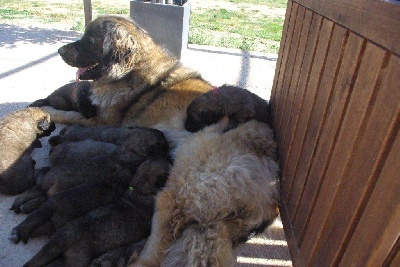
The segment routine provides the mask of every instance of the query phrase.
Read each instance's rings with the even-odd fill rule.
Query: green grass
[[[287,1],[277,0],[226,0],[229,2],[237,4],[252,4],[261,5],[265,5],[270,8],[286,8],[287,5]]]
[[[287,1],[283,0],[221,0],[226,2],[227,8],[218,8],[214,7],[198,9],[192,9],[190,21],[189,43],[204,45],[209,45],[232,48],[237,48],[248,51],[255,51],[271,53],[278,53],[284,17],[275,15],[274,12],[262,12],[261,7],[267,7],[272,9],[279,8],[286,8]],[[55,27],[56,24],[70,25],[69,30],[84,31],[83,0],[60,0],[56,1],[36,0],[27,0],[23,1],[9,0],[0,0],[0,23],[6,23],[10,24],[24,21],[29,26],[29,21],[42,23],[46,27]],[[111,0],[92,0],[92,8],[94,17],[105,14],[110,14],[129,15],[129,0],[126,4],[116,3]],[[233,5],[234,9],[230,9]]]
[[[231,11],[224,9],[209,9],[199,12],[192,12],[191,19],[189,37],[189,43],[196,44],[219,46],[237,48],[248,51],[256,51],[270,53],[277,53],[281,36],[284,18],[270,16],[255,11],[249,12],[245,10],[235,11]]]

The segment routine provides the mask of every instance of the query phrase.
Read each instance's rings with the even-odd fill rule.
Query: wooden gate
[[[282,188],[283,204],[281,214],[294,266],[400,266],[400,119],[400,5],[377,0],[289,0],[271,99],[275,132],[279,145],[282,170]]]

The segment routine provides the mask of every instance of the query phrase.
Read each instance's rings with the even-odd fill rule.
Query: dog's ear
[[[103,27],[105,34],[103,44],[103,62],[105,66],[114,68],[112,71],[113,75],[122,76],[127,69],[132,69],[126,65],[132,64],[133,57],[132,57],[136,50],[136,42],[134,38],[125,27],[124,25],[120,25],[113,22],[107,22]]]

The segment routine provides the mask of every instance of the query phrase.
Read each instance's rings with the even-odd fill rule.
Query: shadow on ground
[[[54,44],[60,41],[64,41],[71,42],[76,40],[80,38],[82,33],[77,32],[73,31],[65,31],[53,29],[47,29],[32,27],[24,27],[13,25],[4,24],[0,24],[0,47],[4,47],[12,49],[16,47],[16,43],[23,42],[21,43],[44,44]]]

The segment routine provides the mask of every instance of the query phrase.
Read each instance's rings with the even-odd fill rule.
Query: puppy
[[[157,195],[156,204],[156,211],[153,217],[151,234],[143,250],[138,259],[131,258],[131,266],[232,266],[234,262],[233,249],[237,244],[246,240],[250,235],[261,231],[272,222],[278,215],[277,206],[279,202],[278,183],[278,165],[276,161],[276,144],[274,140],[272,131],[268,125],[254,120],[247,122],[228,132],[221,134],[228,124],[228,119],[224,118],[221,123],[209,127],[188,137],[184,143],[178,149],[176,159],[171,171],[166,187]]]
[[[254,119],[258,121],[268,123],[269,121],[269,106],[267,101],[245,89],[238,87],[226,85],[223,85],[199,96],[191,102],[187,109],[187,117],[185,123],[185,129],[191,132],[196,132],[208,125],[214,124],[220,120],[225,116],[229,116],[229,124],[225,132],[236,127],[241,123]]]
[[[123,183],[98,182],[94,182],[75,187],[52,196],[36,211],[25,218],[25,220],[13,228],[9,238],[12,242],[17,243],[21,240],[27,244],[29,237],[36,237],[42,235],[51,235],[55,231],[73,219],[85,214],[94,209],[114,202],[126,191],[127,185]]]
[[[93,260],[90,266],[91,267],[95,267],[116,266],[126,266],[131,255],[134,253],[138,255],[141,251],[145,245],[146,239],[144,239],[144,240],[123,246],[110,250]]]
[[[80,113],[69,111],[63,111],[52,108],[47,108],[55,122],[67,124],[96,125],[129,126],[135,125],[150,127],[158,123],[162,122],[168,125],[172,119],[185,113],[187,107],[194,98],[201,94],[210,90],[212,86],[202,78],[200,74],[184,66],[164,49],[155,43],[149,35],[131,20],[115,16],[102,16],[89,23],[81,39],[61,47],[58,51],[64,61],[71,66],[80,68],[79,75],[80,80],[93,80],[90,97],[92,104],[98,107],[97,116],[86,120]]]
[[[22,212],[24,213],[31,212],[41,206],[47,198],[56,194],[84,184],[96,182],[112,181],[117,182],[127,183],[141,162],[138,162],[137,165],[127,166],[122,166],[117,159],[113,159],[113,155],[107,155],[96,160],[81,162],[72,162],[53,166],[44,170],[45,173],[39,182],[32,188],[26,191],[17,198],[12,205],[11,209],[17,213]]]
[[[80,218],[70,222],[55,232],[54,234],[41,250],[28,262],[24,266],[28,267],[41,266],[57,261],[57,266],[61,266],[66,263],[70,266],[86,266],[90,264],[95,257],[113,249],[140,241],[146,238],[150,233],[151,220],[154,210],[154,198],[156,194],[165,184],[170,166],[170,162],[162,158],[153,158],[145,162],[141,165],[131,181],[130,188],[117,202],[97,209]]]
[[[55,125],[50,120],[50,115],[46,112],[39,108],[26,108],[11,113],[0,119],[0,147],[2,148],[0,151],[0,193],[4,194],[15,195],[20,193],[32,187],[35,183],[33,175],[35,162],[30,155],[33,149],[41,146],[40,142],[38,138],[48,135],[55,129]]]
[[[92,82],[88,81],[80,81],[67,84],[59,88],[52,93],[45,99],[40,99],[35,101],[28,106],[33,107],[37,107],[50,106],[56,109],[68,111],[77,111],[81,113],[85,118],[90,118],[96,116],[97,112],[97,107],[91,103],[90,98]]]
[[[81,141],[87,139],[92,139],[96,141],[111,143],[121,146],[133,153],[141,157],[158,156],[163,156],[168,154],[169,148],[168,143],[164,135],[161,131],[155,129],[140,127],[123,127],[101,126],[94,126],[90,127],[84,126],[74,125],[65,128],[61,130],[59,135],[50,138],[49,142],[52,146],[69,141]]]
[[[81,162],[88,161],[92,161],[98,159],[98,157],[110,156],[112,154],[117,154],[118,146],[114,144],[105,142],[97,141],[91,139],[87,139],[82,141],[70,141],[62,143],[51,148],[49,155],[50,160],[52,165],[57,165],[65,163]]]

